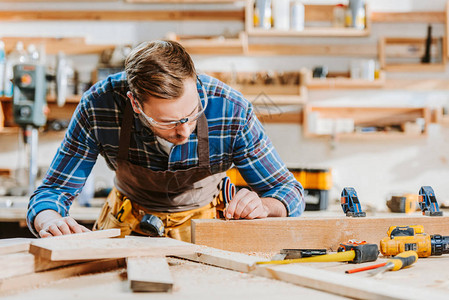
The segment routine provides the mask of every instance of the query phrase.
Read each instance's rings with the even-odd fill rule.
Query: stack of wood
[[[42,239],[27,239],[21,238],[0,240],[0,264],[2,268],[0,275],[0,295],[11,292],[35,287],[61,279],[86,274],[105,272],[126,267],[131,290],[136,291],[168,292],[172,290],[173,282],[165,256],[170,255],[192,255],[196,247],[194,245],[167,238],[130,237],[125,239],[111,239],[120,235],[120,229],[111,229]]]

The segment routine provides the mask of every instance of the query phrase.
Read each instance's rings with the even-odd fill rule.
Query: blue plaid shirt
[[[111,76],[93,86],[83,96],[76,110],[60,147],[42,183],[31,197],[27,217],[28,226],[35,235],[34,218],[39,212],[49,209],[55,210],[63,216],[67,216],[73,200],[80,192],[97,159],[98,153],[104,157],[110,169],[115,171],[117,167],[116,160],[118,152],[119,138],[128,87],[125,73],[121,72]],[[276,198],[286,206],[289,216],[299,216],[304,210],[303,188],[288,170],[271,143],[254,113],[253,107],[240,93],[216,79],[206,75],[199,76],[205,88],[209,100],[205,113],[208,123],[211,170],[213,174],[226,171],[234,164],[251,188],[262,197]],[[198,165],[197,142],[196,132],[192,133],[187,143],[174,146],[169,156],[160,149],[156,138],[150,129],[142,124],[138,117],[135,117],[129,152],[129,162],[154,170],[175,170],[186,169]],[[197,82],[199,95],[204,99],[202,87]]]

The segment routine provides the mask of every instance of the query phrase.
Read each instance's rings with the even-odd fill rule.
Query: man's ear
[[[139,113],[140,113],[140,109],[139,109],[138,105],[140,105],[135,99],[131,91],[128,91],[127,94],[126,94],[130,101],[133,108],[134,112]]]

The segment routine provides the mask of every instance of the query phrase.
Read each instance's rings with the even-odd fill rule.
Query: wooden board
[[[4,295],[5,293],[10,291],[35,287],[68,277],[85,274],[99,272],[104,272],[124,267],[125,263],[125,259],[115,259],[111,260],[104,260],[89,262],[45,272],[35,273],[20,276],[12,277],[0,280],[0,295]]]
[[[381,282],[371,278],[349,277],[343,273],[338,273],[302,265],[303,264],[297,264],[270,266],[258,266],[254,264],[259,258],[242,254],[210,248],[205,248],[193,255],[181,256],[183,258],[219,267],[232,270],[283,281],[298,285],[352,298],[365,299],[445,299],[447,294],[437,291],[432,288],[417,288],[411,287],[406,284],[400,285],[392,284],[385,281]]]
[[[278,251],[284,248],[326,248],[336,251],[340,243],[351,239],[364,240],[370,243],[378,244],[381,239],[385,237],[389,227],[395,225],[423,225],[426,233],[433,234],[449,235],[449,217],[431,217],[415,215],[405,216],[394,217],[376,217],[354,218],[345,217],[331,218],[296,217],[288,218],[273,218],[250,220],[192,220],[192,242],[199,245],[203,245],[231,251],[246,252],[263,252]]]
[[[432,12],[425,12],[419,11],[421,12],[372,12],[371,18],[372,22],[379,23],[443,23],[443,25],[446,21],[446,17],[445,12],[436,11]]]
[[[170,292],[173,287],[173,281],[166,258],[144,257],[129,257],[127,260],[127,276],[131,289],[135,292]]]
[[[0,255],[2,255],[24,251],[28,251],[30,243],[33,239],[23,238],[12,238],[10,239],[0,239]]]
[[[141,237],[143,238],[121,239],[106,239],[84,240],[58,240],[42,239],[31,244],[30,249],[30,253],[40,256],[46,259],[54,261],[69,260],[85,260],[94,259],[117,258],[133,256],[161,256],[190,253],[196,248],[193,244],[185,243],[169,238],[151,238]]]

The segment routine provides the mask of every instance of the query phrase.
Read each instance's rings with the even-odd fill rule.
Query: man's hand
[[[34,221],[35,228],[39,232],[39,236],[43,238],[54,236],[66,235],[74,233],[88,232],[90,230],[83,226],[79,224],[71,217],[62,217],[60,214],[53,210],[44,210],[39,213],[36,217]]]
[[[283,203],[276,199],[272,198],[260,198],[257,193],[254,192],[247,189],[240,189],[236,194],[230,202],[225,212],[226,219],[251,219],[271,217],[283,217],[287,216],[287,211]]]

